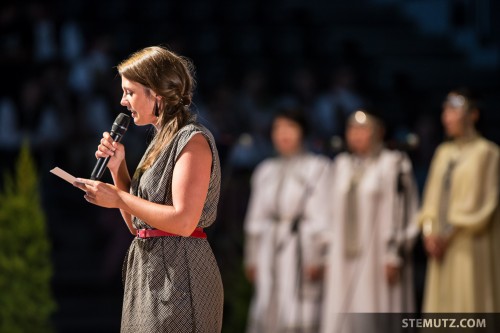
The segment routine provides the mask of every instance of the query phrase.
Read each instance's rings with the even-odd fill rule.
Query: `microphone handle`
[[[90,177],[91,180],[100,180],[103,175],[110,158],[110,156],[109,156],[105,158],[98,158],[98,159]],[[122,137],[119,133],[111,132],[110,134],[112,138],[115,142],[120,142],[120,141]]]

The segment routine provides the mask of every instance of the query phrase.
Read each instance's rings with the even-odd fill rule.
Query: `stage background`
[[[388,144],[403,148],[409,133],[418,134],[420,145],[409,151],[421,189],[435,147],[443,138],[440,122],[441,104],[448,90],[465,84],[480,93],[483,101],[480,129],[486,137],[498,143],[500,139],[500,28],[499,3],[493,0],[357,0],[343,1],[321,0],[235,0],[132,1],[61,0],[57,1],[5,1],[0,8],[0,70],[2,74],[1,113],[14,115],[19,127],[7,125],[7,117],[2,118],[0,138],[0,170],[12,170],[23,137],[28,137],[38,166],[42,203],[46,213],[54,267],[53,291],[58,308],[52,320],[58,332],[118,332],[122,297],[121,270],[122,260],[131,238],[116,211],[93,207],[86,203],[80,191],[48,173],[52,167],[58,166],[77,176],[88,177],[95,162],[93,154],[103,131],[108,130],[117,113],[127,111],[119,105],[121,94],[120,81],[114,66],[133,51],[154,44],[163,44],[192,59],[196,67],[198,85],[195,96],[195,109],[201,119],[216,135],[223,167],[223,182],[218,220],[208,233],[224,278],[226,306],[224,317],[224,332],[243,332],[251,290],[242,273],[242,227],[249,191],[249,178],[256,164],[271,153],[265,135],[271,113],[278,106],[294,100],[308,109],[331,91],[333,79],[344,73],[345,88],[355,96],[380,110],[386,122]],[[151,135],[151,130],[132,126],[124,138],[130,171],[134,169]],[[415,281],[417,300],[421,300],[425,262],[421,245],[417,243]],[[332,157],[339,151],[327,141],[312,139],[311,147]],[[342,135],[340,126],[333,134]]]

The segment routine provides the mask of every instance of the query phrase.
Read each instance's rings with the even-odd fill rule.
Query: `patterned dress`
[[[134,238],[124,262],[124,296],[121,326],[121,333],[161,332],[190,333],[214,333],[221,332],[223,307],[223,287],[218,267],[210,246],[206,239],[176,236],[168,236],[144,239]],[[220,166],[217,150],[211,133],[204,127],[196,123],[190,123],[179,130],[152,166],[141,175],[137,174],[133,177],[130,192],[135,195],[152,202],[172,205],[172,181],[174,167],[178,157],[191,138],[198,133],[202,133],[208,141],[212,151],[212,167],[208,192],[201,217],[197,226],[204,228],[210,226],[215,220],[220,188]],[[145,221],[133,216],[133,226],[138,229],[153,229]],[[153,140],[144,156],[154,144]]]

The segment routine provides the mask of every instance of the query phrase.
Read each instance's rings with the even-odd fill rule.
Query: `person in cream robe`
[[[480,114],[475,101],[467,90],[457,90],[449,93],[443,107],[442,120],[446,133],[452,140],[442,143],[436,150],[427,179],[423,199],[423,204],[418,220],[423,230],[426,250],[428,254],[428,264],[424,297],[423,312],[460,312],[464,313],[479,312],[500,312],[500,223],[498,207],[499,179],[499,149],[497,145],[480,136],[475,129],[475,124]]]

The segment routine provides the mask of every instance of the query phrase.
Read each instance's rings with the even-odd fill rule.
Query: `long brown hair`
[[[156,102],[154,111],[158,117],[158,131],[155,136],[153,145],[144,161],[139,167],[141,172],[150,167],[154,162],[162,150],[170,141],[177,131],[188,123],[191,118],[189,107],[191,103],[195,84],[194,73],[194,67],[191,61],[161,46],[154,46],[145,48],[136,52],[117,66],[119,74],[131,81],[139,83],[145,87],[148,94],[151,90],[161,97],[160,103]]]

